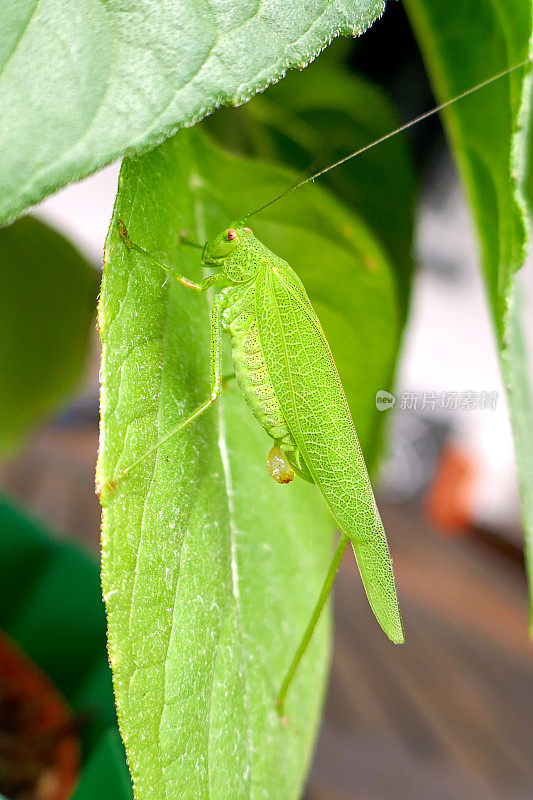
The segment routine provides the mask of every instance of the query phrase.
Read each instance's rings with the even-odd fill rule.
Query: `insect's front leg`
[[[120,470],[116,476],[110,481],[107,487],[108,493],[112,492],[120,481],[146,458],[158,449],[205,412],[220,396],[222,389],[221,340],[221,320],[224,298],[219,294],[213,301],[211,313],[210,357],[211,391],[209,398],[193,412],[174,426],[151,447],[124,469]]]
[[[127,248],[131,250],[139,253],[150,259],[155,264],[174,277],[185,287],[197,292],[202,292],[211,286],[215,285],[220,279],[216,274],[205,278],[200,284],[182,275],[173,267],[160,261],[148,251],[135,243],[130,237],[123,221],[119,219],[118,224],[119,234]]]

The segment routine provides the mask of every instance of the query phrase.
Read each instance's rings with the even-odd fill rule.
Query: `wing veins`
[[[284,287],[302,310],[304,310],[310,321],[314,323],[315,327],[321,338],[330,350],[317,317],[310,303],[305,304],[276,271],[271,268],[267,274],[272,300],[275,307],[279,330],[284,353],[286,368],[286,374],[290,391],[292,406],[299,436],[294,435],[293,425],[285,418],[290,430],[294,437],[315,482],[320,487],[323,483],[315,469],[306,447],[304,434],[298,422],[298,414],[292,372],[284,329],[279,310],[275,292],[271,284],[274,273]],[[340,385],[340,380],[332,357],[336,376]],[[267,284],[265,280],[265,293],[267,289]],[[308,350],[304,348],[306,355]],[[331,510],[334,516],[333,508]]]
[[[320,321],[309,300],[307,303],[303,302],[301,297],[296,294],[290,285],[284,281],[282,276],[276,270],[272,270],[282,285],[313,324],[321,340],[324,344],[330,356],[333,370],[341,391],[345,406],[348,411],[352,426],[355,430],[348,403],[346,399],[343,387],[331,349],[322,327]]]

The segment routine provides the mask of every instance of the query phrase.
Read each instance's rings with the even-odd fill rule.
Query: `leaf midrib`
[[[250,690],[247,659],[245,657],[245,638],[239,584],[239,574],[237,554],[237,531],[233,484],[230,459],[227,444],[224,402],[221,396],[218,401],[218,439],[217,443],[223,470],[226,492],[230,539],[230,550],[232,585],[232,593],[235,603],[237,627],[240,639],[245,690],[243,698],[246,720],[247,745],[246,749],[250,774],[247,784],[248,791],[246,796],[251,797],[253,769],[253,760],[251,756],[253,752],[253,738],[250,723],[249,704]],[[211,738],[212,705],[213,687],[212,687],[209,709],[209,737]],[[217,642],[216,650],[218,658],[218,649],[219,643]],[[213,672],[213,679],[215,674],[216,660]],[[222,624],[220,630],[222,633]]]

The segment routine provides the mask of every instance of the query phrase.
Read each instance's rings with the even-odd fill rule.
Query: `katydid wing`
[[[256,310],[259,333],[266,365],[284,415],[293,436],[312,475],[340,529],[348,535],[352,543],[369,602],[380,625],[392,641],[400,644],[404,639],[389,550],[360,447],[340,379],[327,341],[301,281],[287,263],[284,268],[277,259],[275,268],[266,268],[259,274],[256,284]]]

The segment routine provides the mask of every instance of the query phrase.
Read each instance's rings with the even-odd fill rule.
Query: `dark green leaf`
[[[124,753],[117,730],[110,672],[105,649],[105,615],[100,593],[99,572],[97,562],[57,536],[52,536],[40,522],[26,515],[0,496],[0,584],[2,588],[2,601],[0,605],[0,624],[3,634],[7,634],[65,696],[79,720],[82,743],[82,767],[72,800],[92,800],[96,797],[117,800],[130,800],[132,793]]]
[[[447,109],[445,120],[450,140],[472,210],[480,245],[482,267],[494,321],[513,427],[522,503],[522,511],[526,540],[526,556],[531,572],[533,567],[533,405],[521,332],[515,275],[524,262],[526,237],[525,205],[522,192],[526,158],[526,108],[529,104],[529,87],[525,79],[526,71],[522,69]],[[494,74],[527,59],[532,28],[532,4],[529,0],[407,0],[405,4],[418,36],[439,101],[444,101]],[[530,582],[532,618],[533,614],[533,573]]]
[[[298,798],[314,744],[327,668],[327,620],[322,620],[288,697],[289,726],[282,727],[275,711],[275,697],[315,602],[331,555],[331,524],[315,487],[298,480],[282,488],[267,476],[265,458],[272,443],[255,420],[236,387],[226,389],[219,404],[136,467],[112,489],[109,481],[208,396],[208,298],[190,293],[141,256],[127,250],[117,234],[117,218],[123,218],[133,239],[196,281],[201,277],[199,254],[178,244],[182,228],[201,243],[293,181],[294,174],[232,157],[210,144],[198,131],[183,132],[148,155],[125,162],[107,248],[99,316],[103,343],[102,434],[97,480],[103,493],[103,587],[108,611],[109,645],[120,724],[139,800],[166,798]],[[290,261],[306,283],[339,365],[366,452],[371,445],[376,425],[375,390],[387,386],[399,338],[394,283],[384,255],[363,224],[314,186],[252,218],[255,232],[269,246]]]
[[[59,234],[35,219],[28,217],[0,231],[0,266],[3,304],[0,323],[0,453],[8,453],[42,416],[58,408],[79,380],[85,361],[90,330],[95,311],[98,282],[97,274],[76,249]]]
[[[305,66],[335,35],[359,35],[383,12],[384,0],[307,0],[274,0],[264,5],[248,0],[235,3],[218,1],[209,3],[137,0],[111,0],[103,4],[86,0],[5,0],[0,23],[0,117],[4,122],[0,135],[2,166],[0,189],[0,219],[8,220],[39,199],[70,181],[83,177],[124,153],[157,144],[181,126],[190,125],[222,104],[239,104],[283,76],[288,68]]]

